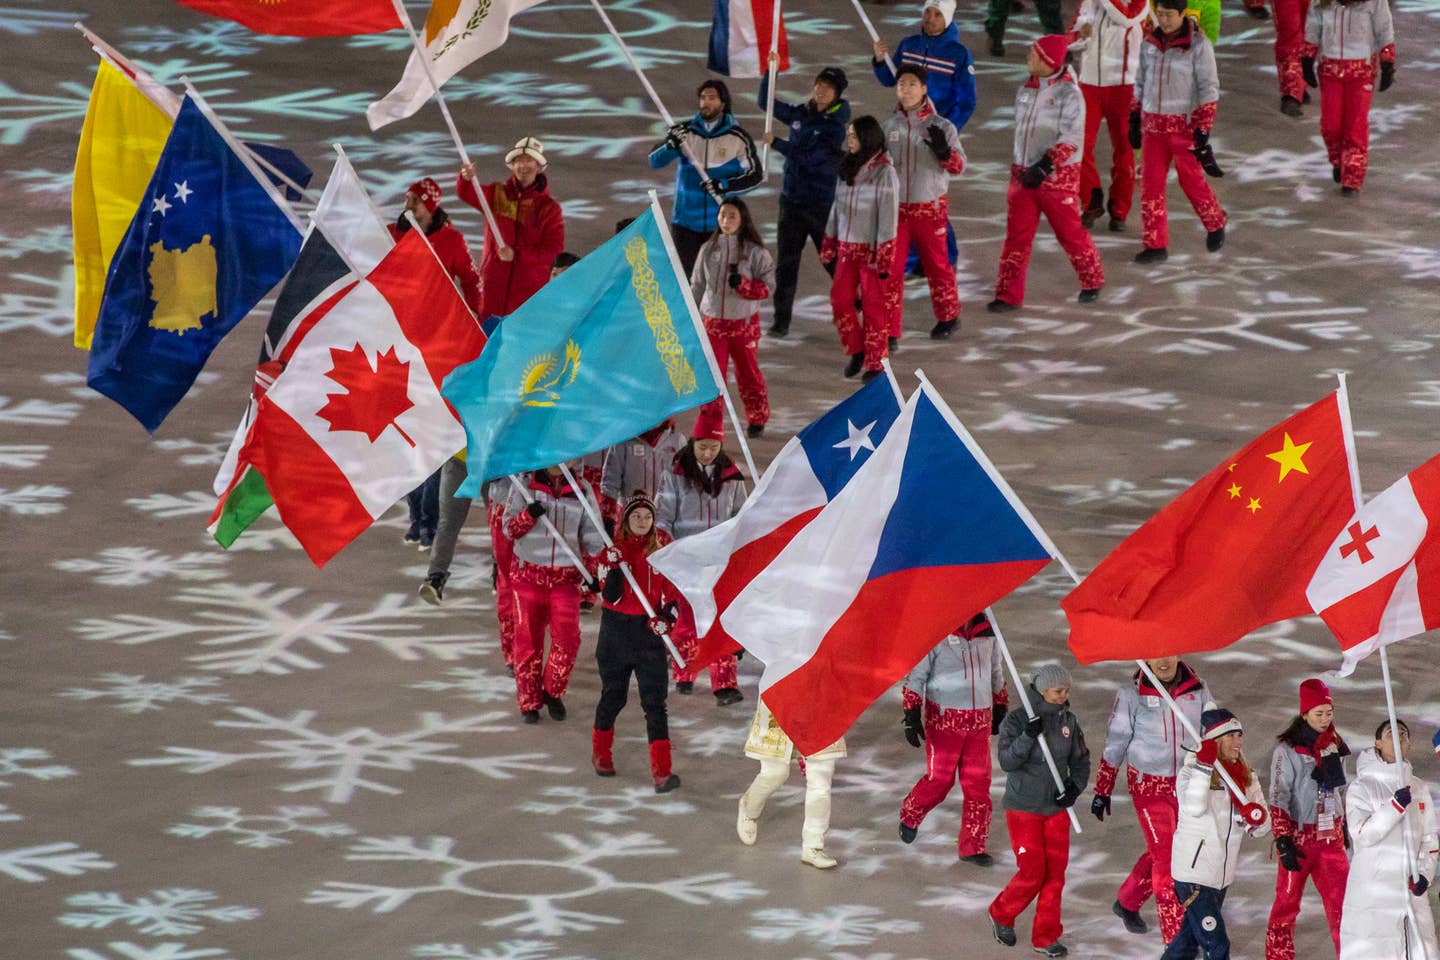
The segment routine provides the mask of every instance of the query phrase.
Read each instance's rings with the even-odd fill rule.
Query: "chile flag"
[[[767,666],[760,683],[762,698],[802,755],[812,754],[840,738],[865,708],[916,664],[949,631],[1025,582],[1049,562],[1053,551],[1006,484],[927,382],[914,393],[878,448],[850,482],[735,599],[719,618],[726,631]]]

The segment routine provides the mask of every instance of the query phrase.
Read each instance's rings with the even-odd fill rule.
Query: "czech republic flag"
[[[762,698],[802,755],[813,754],[841,737],[865,708],[916,664],[945,635],[1034,575],[1053,558],[1049,541],[927,381],[912,396],[877,449],[852,479],[719,616],[724,630],[766,665],[760,684]]]

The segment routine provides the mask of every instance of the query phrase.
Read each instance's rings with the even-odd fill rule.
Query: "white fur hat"
[[[522,155],[528,155],[537,161],[542,168],[548,165],[543,152],[543,144],[536,138],[528,136],[517,141],[514,147],[505,155],[505,162],[509,164]]]
[[[953,22],[957,4],[956,0],[925,0],[922,9],[922,14],[925,9],[933,8],[938,9],[946,21],[947,25]]]

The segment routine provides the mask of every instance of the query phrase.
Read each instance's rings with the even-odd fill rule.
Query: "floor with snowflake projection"
[[[402,543],[398,510],[318,572],[271,515],[224,553],[205,536],[213,477],[245,398],[263,319],[253,316],[223,343],[199,382],[154,438],[84,384],[85,356],[72,348],[68,182],[95,61],[70,25],[79,19],[173,86],[188,75],[241,135],[294,147],[323,177],[331,143],[342,143],[383,210],[394,212],[406,183],[432,174],[451,192],[456,158],[434,108],[371,136],[362,111],[398,77],[406,56],[401,35],[306,41],[259,36],[164,0],[0,0],[0,180],[9,199],[0,219],[0,559],[5,599],[0,606],[0,956],[78,960],[658,960],[677,956],[804,960],[931,960],[1017,956],[991,943],[983,911],[1014,865],[997,815],[992,870],[957,863],[958,795],[934,812],[911,847],[895,835],[900,800],[923,766],[900,736],[898,692],[889,693],[856,724],[836,776],[829,874],[799,864],[801,777],[778,791],[753,848],[734,838],[735,801],[756,768],[740,754],[759,668],[742,664],[747,704],[718,709],[708,695],[670,698],[680,791],[658,798],[648,787],[643,727],[635,699],[620,719],[615,780],[590,774],[588,721],[598,692],[590,615],[565,724],[520,725],[496,640],[485,531],[476,511],[441,609],[415,597],[426,559]],[[1263,428],[1333,388],[1335,371],[1348,371],[1364,488],[1372,494],[1436,451],[1432,418],[1440,407],[1440,262],[1434,81],[1440,32],[1437,0],[1396,0],[1399,80],[1375,99],[1369,182],[1358,199],[1339,198],[1319,138],[1316,105],[1299,122],[1278,114],[1270,28],[1227,1],[1219,54],[1224,90],[1213,144],[1228,176],[1214,184],[1232,222],[1223,253],[1205,254],[1201,227],[1173,188],[1171,261],[1139,268],[1138,212],[1126,233],[1096,232],[1109,280],[1100,304],[1075,305],[1073,273],[1042,228],[1025,309],[999,319],[985,313],[1003,234],[1011,106],[1034,13],[1017,14],[1009,60],[984,55],[977,4],[963,5],[961,31],[976,51],[980,106],[963,137],[971,163],[950,194],[961,247],[962,332],[950,344],[930,342],[927,295],[912,283],[896,369],[903,383],[923,367],[1074,563],[1086,571],[1139,522]],[[511,43],[445,87],[472,153],[492,177],[507,146],[529,132],[544,140],[572,251],[590,250],[671,179],[643,162],[663,128],[585,0],[549,0],[516,21]],[[1193,663],[1250,728],[1255,760],[1293,710],[1295,682],[1336,663],[1334,643],[1315,618],[1276,625]],[[1141,846],[1132,811],[1121,790],[1114,818],[1075,837],[1065,901],[1066,939],[1075,958],[1154,958],[1159,938],[1125,935],[1108,908]],[[807,259],[792,337],[761,345],[775,411],[760,459],[846,392],[819,265]],[[704,65],[704,0],[603,0],[672,110],[685,114]],[[785,5],[800,76],[835,61],[849,70],[857,113],[889,108],[867,68],[868,44],[844,2],[792,0]],[[1005,632],[1024,666],[1063,656],[1065,575],[1048,569],[998,606]],[[1226,907],[1238,957],[1260,958],[1275,869],[1264,844],[1249,843]],[[1440,718],[1440,687],[1416,640],[1396,650],[1399,708],[1429,735]],[[1376,664],[1335,685],[1340,729],[1362,744],[1384,711]],[[1098,752],[1111,695],[1129,672],[1116,665],[1076,671],[1075,706]],[[1313,892],[1300,919],[1300,957],[1331,956]],[[891,43],[910,30],[917,2],[872,10]],[[737,105],[750,130],[760,128],[751,81],[736,81]],[[778,173],[756,201],[772,238]],[[449,203],[472,239],[479,217]],[[784,78],[780,96],[803,96],[807,82]],[[1440,780],[1440,765],[1425,751],[1421,774]]]

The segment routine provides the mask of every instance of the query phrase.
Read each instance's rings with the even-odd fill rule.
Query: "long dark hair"
[[[726,197],[719,206],[732,206],[740,213],[741,221],[736,235],[739,239],[742,251],[748,244],[764,249],[764,242],[756,226],[751,212],[744,200],[738,197]],[[723,235],[718,226],[711,236],[717,239]]]
[[[699,464],[694,451],[695,440],[691,437],[677,455],[676,460],[680,468],[680,473],[688,485],[701,492],[716,497],[727,480],[738,474],[738,470],[729,456],[722,448],[712,463],[713,474]]]
[[[443,207],[437,207],[431,215],[431,223],[425,232],[427,237],[432,235],[449,223],[450,219],[448,214]],[[402,235],[411,229],[410,221],[403,210],[397,218],[397,231]]]
[[[1305,734],[1306,729],[1315,735],[1319,734],[1309,726],[1303,714],[1297,714],[1287,726],[1277,737],[1278,741],[1289,746],[1303,745],[1303,739],[1309,739],[1313,743],[1313,738]],[[1338,747],[1341,755],[1345,756],[1350,754],[1350,750],[1332,721],[1330,729],[1333,733],[1334,741]]]
[[[852,120],[851,125],[859,144],[858,152],[842,154],[838,170],[840,178],[848,185],[853,185],[860,170],[876,156],[886,151],[884,131],[878,120],[870,115],[864,115]]]

